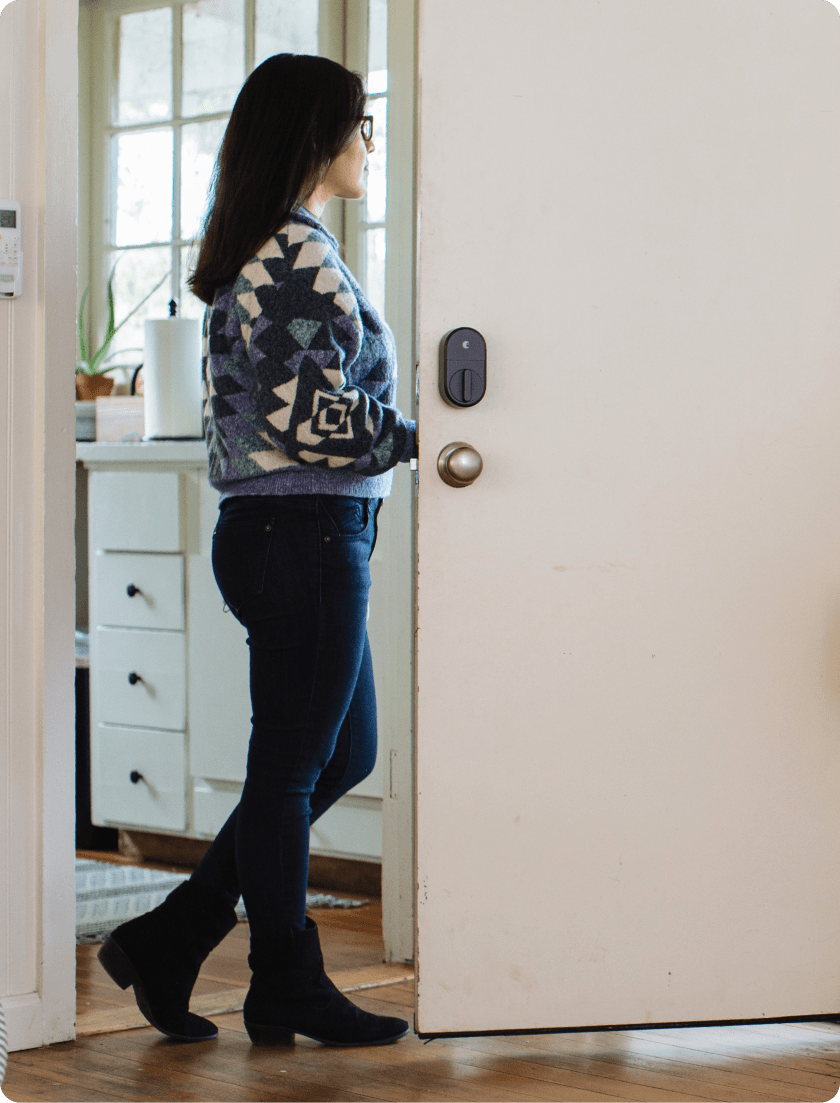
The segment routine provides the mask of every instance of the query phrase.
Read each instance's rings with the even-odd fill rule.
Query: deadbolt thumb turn
[[[446,333],[440,344],[440,363],[439,386],[441,395],[448,404],[457,408],[467,408],[477,405],[485,395],[487,378],[486,343],[482,335],[474,328],[462,327]]]
[[[457,441],[449,444],[443,448],[438,457],[438,469],[441,479],[450,486],[457,488],[469,486],[478,478],[483,469],[483,462],[479,453],[468,443]]]

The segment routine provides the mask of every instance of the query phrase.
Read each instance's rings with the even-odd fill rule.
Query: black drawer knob
[[[143,681],[141,676],[135,672],[131,672],[128,676],[128,680],[131,685],[134,685],[138,683]]]
[[[143,776],[140,772],[136,770],[132,770],[130,774],[130,780],[133,784],[137,784],[140,780],[145,780]]]
[[[132,584],[129,584],[126,589],[127,594],[131,599],[138,594],[141,594],[142,592],[139,588]]]

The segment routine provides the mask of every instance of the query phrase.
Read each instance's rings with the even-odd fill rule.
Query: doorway
[[[81,215],[80,288],[91,284],[90,300],[101,319],[106,303],[107,276],[118,260],[114,289],[118,321],[170,265],[172,277],[136,316],[112,348],[130,350],[142,337],[143,316],[162,310],[163,296],[178,292],[185,297],[184,278],[189,261],[188,227],[195,223],[193,192],[187,190],[186,174],[189,157],[205,160],[205,176],[224,123],[222,99],[204,104],[203,114],[169,118],[150,91],[156,74],[143,75],[127,45],[125,57],[112,45],[134,36],[137,56],[161,56],[167,49],[148,50],[142,35],[173,35],[177,24],[183,49],[185,34],[181,0],[153,4],[124,0],[82,1],[79,48],[83,111],[80,151],[83,202]],[[413,282],[404,258],[413,252],[414,4],[389,5],[379,0],[300,0],[294,41],[284,41],[272,13],[290,9],[267,0],[247,0],[243,7],[245,71],[265,54],[286,49],[322,52],[367,75],[372,106],[381,134],[381,181],[374,204],[338,207],[330,213],[331,229],[344,239],[350,265],[365,276],[384,306],[397,338],[402,368],[399,404],[410,411],[413,397]],[[386,959],[407,962],[413,957],[412,696],[413,474],[401,471],[382,521],[372,572],[374,576],[370,629],[377,672],[380,719],[380,766],[365,788],[344,798],[342,826],[376,815],[381,844],[336,847],[328,830],[313,834],[314,852],[381,860]],[[144,185],[120,200],[120,175],[136,171],[130,142],[135,134],[154,135],[159,144],[170,121],[173,134],[163,142],[195,142],[181,158],[175,155],[170,191],[181,198],[172,217],[172,235],[167,243],[136,238]],[[220,824],[227,804],[236,802],[236,777],[201,778],[219,811],[214,813]],[[173,102],[184,102],[188,64],[172,47]],[[77,573],[77,628],[89,630],[85,570]],[[82,489],[78,535],[79,564],[85,561]],[[210,837],[214,828],[197,831],[195,818],[184,835]],[[107,56],[105,65],[92,66],[90,58]],[[237,6],[217,4],[221,16]],[[386,263],[393,254],[401,258],[400,266]],[[115,373],[123,390],[129,377]],[[116,119],[107,113],[116,101]],[[212,15],[213,3],[202,7]]]

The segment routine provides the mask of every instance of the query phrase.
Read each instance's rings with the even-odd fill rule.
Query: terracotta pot
[[[113,378],[103,375],[88,375],[77,371],[75,376],[77,399],[83,401],[93,400],[97,397],[104,397],[110,395],[115,383]]]

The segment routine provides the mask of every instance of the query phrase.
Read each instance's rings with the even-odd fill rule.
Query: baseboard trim
[[[37,992],[28,994],[4,997],[0,1000],[6,1025],[8,1052],[13,1052],[41,1047],[44,1043],[44,1029],[42,999]]]
[[[381,863],[373,861],[352,859],[311,853],[309,861],[309,885],[314,888],[329,889],[352,894],[381,897],[382,889],[382,870]]]
[[[173,836],[130,829],[119,829],[119,837],[118,850],[121,857],[138,862],[151,862],[164,863],[192,870],[197,866],[211,844],[211,840],[194,839],[182,836]]]
[[[194,869],[210,845],[210,841],[124,829],[119,830],[119,855],[121,859],[141,863],[151,863],[190,870]],[[381,862],[310,853],[309,885],[314,888],[326,889],[367,896],[381,896],[382,879]]]

